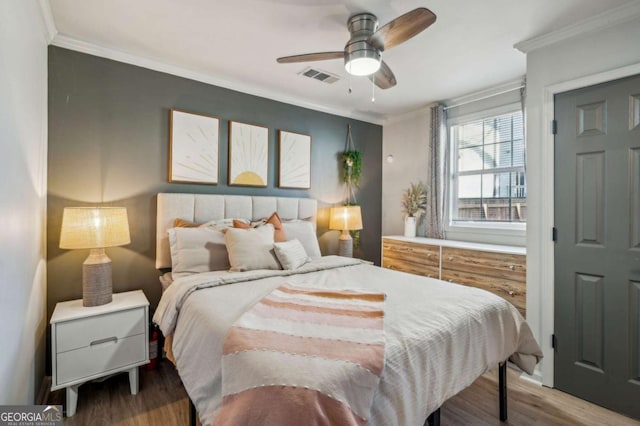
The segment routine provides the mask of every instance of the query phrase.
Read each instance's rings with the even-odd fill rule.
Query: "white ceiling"
[[[629,0],[362,0],[239,0],[233,1],[211,0],[49,0],[59,39],[72,39],[174,66],[212,77],[227,87],[351,116],[369,118],[375,121],[417,109],[434,101],[449,99],[519,78],[525,73],[525,55],[513,48],[514,44],[561,28],[623,4]],[[398,85],[385,91],[376,89],[376,103],[371,102],[371,84],[366,77],[351,77],[353,93],[348,95],[349,81],[341,60],[317,62],[308,64],[341,76],[342,80],[332,85],[299,76],[307,64],[277,64],[276,57],[305,53],[342,50],[349,36],[345,23],[352,14],[365,11],[377,15],[381,25],[416,7],[429,7],[437,16],[436,23],[409,41],[382,54],[384,59],[396,75]]]

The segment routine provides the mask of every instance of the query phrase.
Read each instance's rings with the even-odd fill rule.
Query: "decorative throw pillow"
[[[175,218],[177,219],[174,219],[173,227],[186,227],[191,228],[200,226],[200,224],[186,220],[179,218]]]
[[[245,229],[249,229],[253,227],[248,223],[238,219],[233,219],[233,226],[234,228]]]
[[[308,256],[313,259],[321,257],[321,254],[315,230],[311,222],[304,220],[294,220],[292,221],[286,221],[282,223],[284,232],[285,232],[289,240],[298,239],[303,246]]]
[[[283,242],[287,241],[287,237],[282,225],[282,222],[277,212],[274,212],[268,219],[259,221],[255,225],[251,225],[243,221],[236,219],[233,220],[233,228],[247,229],[253,227],[257,227],[262,226],[267,223],[273,225],[274,229],[274,242]]]
[[[299,240],[294,239],[286,242],[275,242],[274,247],[275,253],[283,269],[290,270],[298,268],[311,260]]]
[[[273,246],[274,242],[274,228],[272,224],[268,224],[255,228],[244,229],[234,228],[229,228],[225,234],[225,239],[231,267],[230,271],[246,271],[260,269],[282,269],[275,255]]]
[[[228,270],[230,265],[223,232],[205,227],[177,227],[169,230],[169,238],[172,266],[172,275],[174,279],[191,274],[220,270]]]

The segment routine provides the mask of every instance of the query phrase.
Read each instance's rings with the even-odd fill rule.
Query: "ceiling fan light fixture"
[[[373,58],[367,57],[363,57],[359,58],[354,58],[350,60],[345,63],[345,67],[346,71],[355,76],[367,76],[372,74],[376,72],[380,69],[380,61]]]
[[[379,71],[381,64],[381,55],[379,50],[368,46],[362,49],[352,50],[349,45],[347,48],[347,53],[345,57],[345,68],[348,73],[355,76],[367,76]]]

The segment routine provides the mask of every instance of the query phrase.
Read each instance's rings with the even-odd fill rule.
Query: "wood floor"
[[[518,378],[518,374],[509,368],[508,379],[508,397],[509,423],[501,423],[498,418],[497,370],[481,377],[471,386],[444,404],[441,413],[442,426],[459,425],[498,425],[502,424],[519,425],[640,425],[638,422],[554,389],[544,388]],[[77,410],[75,417],[65,419],[66,425],[186,425],[188,420],[188,399],[174,367],[166,360],[160,363],[156,371],[147,371],[141,367],[140,376],[140,392],[135,397],[129,394],[128,374],[120,374],[104,381],[85,384],[80,387]],[[48,404],[64,404],[65,392],[60,390],[50,394]]]

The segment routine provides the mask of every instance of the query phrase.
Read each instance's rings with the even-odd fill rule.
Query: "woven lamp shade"
[[[64,209],[60,239],[60,248],[67,249],[91,249],[89,255],[83,264],[83,306],[90,307],[106,304],[112,302],[112,274],[111,261],[103,248],[130,244],[130,237],[126,207],[70,207]]]
[[[126,208],[122,207],[69,207],[64,209],[60,239],[60,248],[69,249],[103,248],[124,245],[130,243],[129,227]]]
[[[363,228],[362,221],[361,210],[360,206],[343,206],[331,208],[330,214],[329,229],[336,230],[360,230]]]

